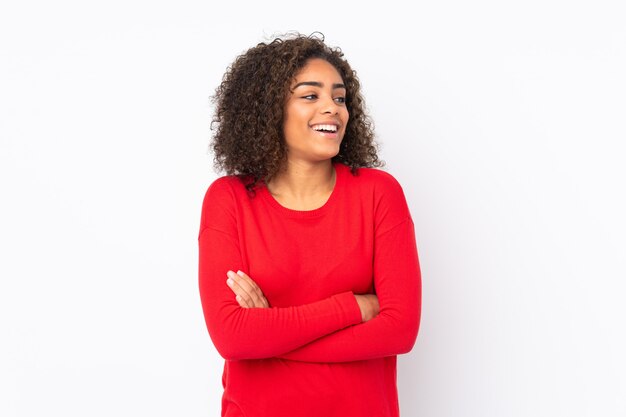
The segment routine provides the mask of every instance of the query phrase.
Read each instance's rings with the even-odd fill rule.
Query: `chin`
[[[328,160],[333,158],[339,154],[339,148],[338,148],[331,151],[325,152],[318,154],[318,159],[321,160]]]

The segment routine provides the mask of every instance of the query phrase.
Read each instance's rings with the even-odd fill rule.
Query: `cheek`
[[[344,110],[341,115],[342,121],[343,121],[344,131],[350,118],[347,109],[344,109]]]
[[[308,126],[308,121],[307,114],[304,109],[296,108],[291,108],[285,115],[285,124],[289,124],[292,129],[301,129]]]
[[[285,130],[289,130],[293,131],[293,130],[298,128],[300,118],[297,112],[292,109],[287,112],[284,113],[283,128]]]

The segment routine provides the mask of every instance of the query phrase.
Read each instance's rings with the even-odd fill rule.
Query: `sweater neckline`
[[[329,197],[323,205],[315,209],[309,210],[297,210],[288,208],[279,203],[271,194],[265,182],[261,188],[261,193],[265,199],[272,207],[286,216],[294,218],[309,218],[321,216],[334,205],[340,190],[343,185],[343,177],[346,166],[338,162],[333,162],[333,167],[335,171],[335,184]]]

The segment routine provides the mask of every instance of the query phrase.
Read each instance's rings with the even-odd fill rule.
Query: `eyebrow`
[[[301,86],[308,86],[323,87],[323,83],[314,81],[306,81],[296,84],[293,88],[293,90]],[[339,88],[346,89],[345,85],[342,83],[336,83],[332,85],[333,90],[334,89],[338,89]]]

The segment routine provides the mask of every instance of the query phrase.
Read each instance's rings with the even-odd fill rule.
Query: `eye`
[[[340,103],[344,104],[346,101],[346,97],[336,97],[335,100],[337,100],[338,103]]]
[[[315,94],[311,94],[309,95],[303,96],[302,98],[309,100],[309,99],[313,99],[317,98],[317,95]]]

